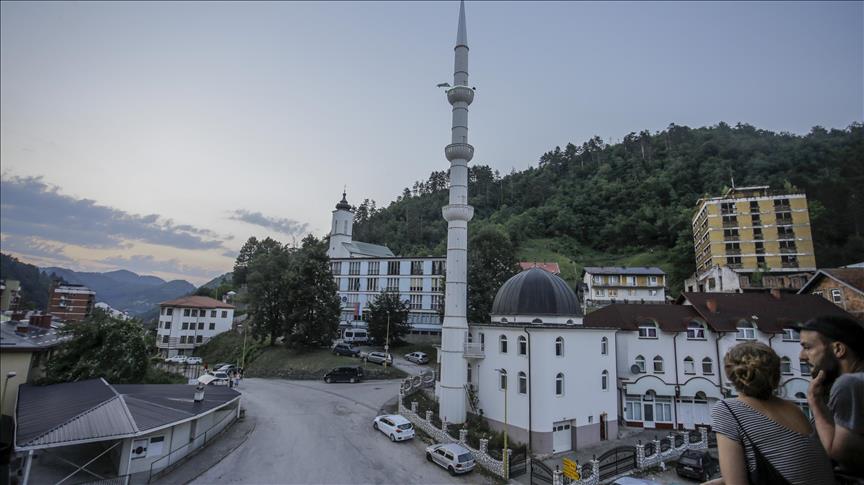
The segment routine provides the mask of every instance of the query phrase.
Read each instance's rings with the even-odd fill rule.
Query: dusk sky
[[[85,3],[2,2],[0,41],[0,151],[2,162],[0,230],[2,250],[34,264],[92,271],[123,269],[201,284],[231,268],[238,249],[250,235],[297,241],[307,233],[324,236],[344,184],[353,205],[368,197],[385,206],[415,181],[448,167],[442,148],[449,142],[451,109],[437,83],[452,81],[458,2]],[[476,162],[506,173],[535,165],[542,152],[597,135],[611,143],[636,130],[662,130],[671,123],[692,126],[745,122],[764,129],[805,134],[815,125],[841,129],[864,118],[864,2],[665,3],[467,2],[470,83],[478,89],[469,117]]]

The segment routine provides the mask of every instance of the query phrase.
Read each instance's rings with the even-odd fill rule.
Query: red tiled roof
[[[558,262],[520,262],[519,265],[522,270],[527,270],[536,267],[540,268],[549,272],[553,274],[560,275],[560,268]]]
[[[831,269],[823,269],[822,271],[856,289],[861,292],[864,292],[864,268],[833,268]]]
[[[623,330],[638,330],[640,323],[651,322],[656,323],[661,330],[671,332],[686,331],[688,323],[700,318],[699,314],[690,306],[667,304],[639,304],[617,303],[605,306],[586,315],[584,319],[584,326],[590,327],[617,328]]]
[[[775,296],[770,293],[688,293],[682,293],[681,299],[692,304],[694,308],[715,331],[734,332],[742,320],[753,322],[760,331],[767,333],[781,333],[784,329],[819,316],[839,316],[855,319],[851,315],[822,297],[814,295],[779,293]],[[709,305],[715,306],[714,311],[709,309]]]
[[[234,306],[206,296],[187,296],[176,299],[159,303],[161,307],[177,307],[200,308],[206,308],[208,309],[215,308],[234,309]]]

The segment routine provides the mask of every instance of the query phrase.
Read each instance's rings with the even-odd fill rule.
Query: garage
[[[553,453],[558,453],[572,450],[572,434],[570,421],[563,421],[561,422],[553,423]]]

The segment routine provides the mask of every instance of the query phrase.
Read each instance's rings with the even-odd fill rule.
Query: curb
[[[235,451],[247,441],[250,434],[256,429],[257,425],[257,419],[255,419],[250,428],[236,445],[230,449],[210,467],[212,470],[212,467],[217,465]],[[187,481],[181,485],[186,485],[192,482],[205,473],[208,469],[200,472]]]

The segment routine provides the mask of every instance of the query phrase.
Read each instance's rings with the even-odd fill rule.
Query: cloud
[[[80,199],[59,193],[59,187],[47,185],[40,177],[0,177],[0,222],[3,234],[44,239],[91,248],[107,249],[128,248],[130,240],[182,249],[204,249],[223,248],[223,241],[227,239],[209,230],[186,225],[179,225],[156,214],[143,215],[131,214],[118,209],[102,205],[90,199]]]
[[[54,244],[31,237],[23,237],[15,235],[9,235],[4,237],[0,243],[0,247],[3,251],[16,253],[25,256],[60,262],[71,262],[74,260],[66,255],[61,245]]]
[[[275,230],[281,233],[296,236],[302,235],[307,231],[308,223],[302,223],[289,219],[272,217],[268,217],[259,212],[251,212],[243,209],[234,211],[230,218],[236,220],[263,227]]]
[[[146,274],[157,272],[186,275],[191,277],[212,278],[221,273],[217,270],[213,270],[205,268],[183,264],[178,259],[162,260],[158,260],[150,255],[133,255],[127,257],[117,256],[105,258],[98,261],[100,263],[116,266],[122,269],[126,269],[141,274]]]

